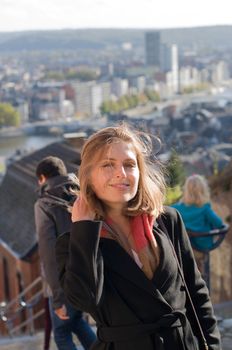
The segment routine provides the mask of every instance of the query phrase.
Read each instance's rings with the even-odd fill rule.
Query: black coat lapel
[[[149,280],[143,272],[138,266],[128,253],[115,241],[111,239],[103,238],[101,240],[100,246],[104,259],[105,264],[109,269],[114,271],[122,276],[126,279],[135,284],[138,288],[142,289],[154,297],[157,301],[157,299],[168,307],[168,311],[172,310],[171,309],[170,305],[167,303],[159,291],[154,285],[152,280]]]

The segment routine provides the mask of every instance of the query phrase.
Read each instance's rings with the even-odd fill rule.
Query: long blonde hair
[[[104,205],[94,192],[91,186],[91,172],[93,165],[106,149],[115,142],[122,141],[129,143],[133,146],[134,151],[136,155],[140,176],[139,181],[138,190],[134,198],[130,200],[124,214],[130,216],[135,216],[143,213],[147,213],[155,216],[156,218],[163,210],[163,204],[165,192],[165,183],[163,174],[159,163],[157,160],[154,164],[151,160],[152,145],[151,138],[144,133],[138,131],[134,131],[126,125],[124,124],[114,127],[107,127],[98,131],[89,137],[83,147],[81,154],[81,164],[79,170],[79,175],[81,192],[84,198],[87,202],[92,210],[96,211],[96,218],[104,218],[105,214],[104,209]]]
[[[210,201],[210,192],[208,184],[206,180],[203,176],[196,174],[194,174],[187,178],[184,185],[183,190],[182,202],[188,205],[195,205],[199,207]]]

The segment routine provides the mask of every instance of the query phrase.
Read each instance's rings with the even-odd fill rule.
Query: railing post
[[[33,312],[33,308],[30,304],[28,307],[29,320],[30,319],[31,319],[30,326],[30,334],[31,336],[34,335],[35,331],[34,325]]]

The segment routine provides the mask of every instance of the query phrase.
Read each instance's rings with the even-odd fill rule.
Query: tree
[[[172,188],[168,187],[166,192],[165,205],[169,205],[168,206],[176,202],[180,199],[182,195],[182,191],[180,186],[179,185]]]
[[[138,105],[139,101],[138,96],[134,94],[132,95],[128,95],[128,103],[130,108],[136,107]]]
[[[139,103],[142,104],[147,104],[148,100],[148,97],[143,93],[142,93],[138,95]]]
[[[0,127],[7,126],[19,126],[20,122],[20,118],[19,114],[13,107],[13,106],[7,103],[0,103]]]
[[[174,149],[173,151],[172,149],[171,153],[167,167],[169,181],[168,182],[170,187],[172,188],[179,185],[180,186],[182,186],[184,182],[186,176],[184,167],[182,162],[179,156]]]
[[[65,76],[67,80],[79,80],[85,82],[89,81],[96,80],[98,76],[96,72],[92,70],[88,69],[85,69],[81,70],[77,70],[79,71],[71,70],[67,73],[66,72],[66,76]]]
[[[110,103],[110,108],[111,112],[115,112],[116,113],[120,111],[120,108],[118,102],[114,101],[111,100]]]
[[[104,101],[101,106],[100,109],[102,114],[106,114],[111,112],[111,104],[110,102],[112,101]]]
[[[46,72],[42,80],[46,81],[47,80],[59,81],[63,81],[64,79],[64,74],[62,72],[56,71],[49,71],[47,72]]]
[[[121,111],[125,110],[129,108],[129,106],[126,96],[121,96],[118,100],[117,102],[119,106],[119,110]]]
[[[155,102],[160,101],[160,97],[158,93],[155,91],[146,89],[145,92],[145,94],[148,99],[149,100],[153,102]]]
[[[177,202],[180,198],[182,194],[182,186],[185,180],[186,174],[185,175],[185,170],[182,162],[179,156],[173,148],[167,165],[168,186],[167,190],[165,203],[166,205],[170,205],[173,203]]]

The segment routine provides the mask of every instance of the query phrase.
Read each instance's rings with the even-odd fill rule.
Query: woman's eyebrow
[[[101,161],[117,161],[117,158],[110,158],[109,157],[101,159]],[[126,158],[122,160],[125,161],[135,162],[137,161],[133,158]]]
[[[101,161],[105,161],[116,160],[113,158],[106,157],[108,158],[102,158]]]

